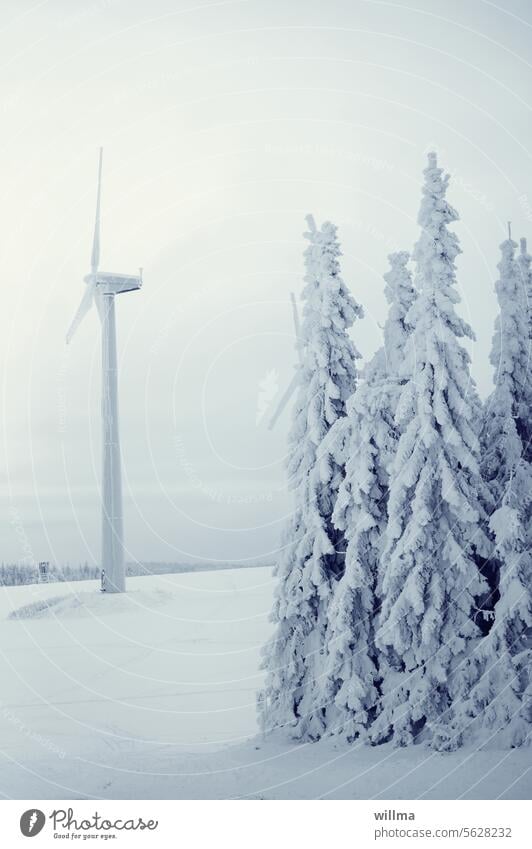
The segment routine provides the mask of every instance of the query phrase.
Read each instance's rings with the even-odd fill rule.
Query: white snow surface
[[[0,793],[6,798],[355,798],[400,799],[423,798],[530,798],[530,750],[482,751],[467,749],[443,755],[418,746],[405,749],[348,745],[331,738],[315,744],[293,743],[279,733],[265,740],[257,732],[254,697],[262,681],[258,651],[272,631],[267,617],[271,608],[273,584],[270,568],[255,568],[128,579],[127,595],[101,595],[96,581],[0,588]]]

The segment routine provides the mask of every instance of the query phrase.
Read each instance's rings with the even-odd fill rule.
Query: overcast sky
[[[343,246],[343,276],[367,314],[354,333],[365,358],[374,352],[386,312],[382,279],[390,249],[411,249],[416,237],[421,174],[430,147],[453,176],[449,197],[462,216],[456,227],[464,252],[458,261],[462,311],[474,326],[473,373],[484,396],[492,380],[488,359],[496,306],[493,288],[499,246],[511,218],[515,237],[532,233],[531,109],[532,9],[526,0],[415,0],[411,3],[352,0],[236,0],[225,3],[190,0],[2,0],[0,5],[1,285],[0,331],[3,431],[0,561],[26,558],[99,562],[100,330],[96,312],[90,314],[67,349],[63,337],[83,292],[83,277],[89,270],[98,146],[104,145],[102,268],[125,273],[144,267],[144,289],[117,300],[121,418],[128,560],[273,559],[289,504],[282,465],[289,414],[268,432],[269,406],[291,378],[294,358],[289,292],[301,290],[304,215],[335,221]]]

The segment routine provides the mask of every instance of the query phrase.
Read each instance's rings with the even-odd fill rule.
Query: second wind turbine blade
[[[88,283],[87,288],[83,296],[79,306],[75,314],[66,336],[67,345],[70,342],[77,328],[86,314],[91,308],[94,297],[94,284]]]
[[[301,362],[302,357],[301,352],[300,325],[299,314],[295,294],[291,291],[290,297],[292,308],[294,326],[296,341],[296,347],[298,354],[299,361]]]
[[[272,416],[268,425],[268,429],[272,430],[277,420],[286,406],[297,386],[300,379],[300,371],[297,369],[282,397],[273,415]]]

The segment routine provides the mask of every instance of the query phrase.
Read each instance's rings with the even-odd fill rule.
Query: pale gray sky
[[[0,313],[3,432],[0,559],[98,560],[99,549],[99,325],[95,312],[87,318],[68,350],[63,337],[83,291],[82,277],[89,269],[98,145],[104,145],[102,268],[127,272],[144,266],[144,290],[118,298],[118,316],[127,542],[129,559],[273,559],[288,501],[282,464],[288,415],[269,433],[259,397],[261,386],[286,387],[294,360],[289,291],[301,287],[304,214],[337,222],[344,249],[343,275],[368,315],[356,329],[356,343],[366,357],[376,348],[385,311],[382,278],[390,248],[410,249],[417,236],[416,217],[426,150],[433,147],[454,178],[449,196],[463,219],[457,226],[464,253],[458,263],[463,312],[474,325],[473,370],[483,395],[492,380],[488,359],[495,312],[494,283],[499,243],[511,218],[515,236],[532,234],[531,126],[532,8],[525,0],[415,0],[403,3],[380,0],[241,0],[226,2],[175,0],[1,0],[0,11],[1,216],[2,306]]]

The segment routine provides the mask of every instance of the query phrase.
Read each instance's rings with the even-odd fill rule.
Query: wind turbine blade
[[[97,195],[95,223],[91,261],[91,270],[93,274],[98,270],[100,258],[100,210],[101,188],[103,148],[100,148],[99,156]]]
[[[94,299],[94,284],[89,283],[74,317],[66,336],[67,345],[70,342],[78,326],[91,307]]]
[[[299,359],[301,363],[301,353],[300,330],[300,325],[299,316],[295,294],[291,291],[290,296],[292,307],[294,325],[296,340],[296,347],[298,354]]]
[[[282,413],[296,388],[299,383],[300,377],[299,368],[295,373],[290,383],[284,393],[276,409],[269,422],[268,427],[269,431],[273,429],[278,419]]]

